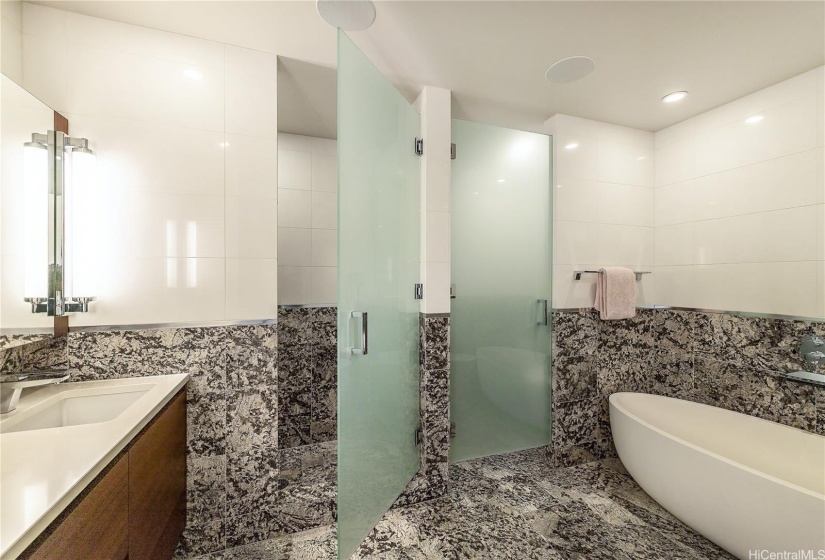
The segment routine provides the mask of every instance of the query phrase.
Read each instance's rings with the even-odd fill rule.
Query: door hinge
[[[423,300],[423,285],[422,283],[418,283],[414,285],[414,299],[419,300]]]
[[[424,155],[424,142],[422,138],[415,137],[414,147],[414,151],[415,155],[420,156]]]
[[[452,160],[455,160],[456,158],[456,145],[455,143],[451,143],[450,150],[450,155]]]
[[[415,429],[414,438],[414,443],[416,446],[420,446],[422,442],[422,430],[420,426]]]

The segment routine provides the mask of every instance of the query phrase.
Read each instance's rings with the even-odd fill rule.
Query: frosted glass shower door
[[[551,424],[551,396],[550,373],[551,336],[548,307],[551,295],[551,140],[549,136],[454,120],[451,134],[458,153],[452,164],[452,226],[451,277],[456,289],[451,308],[451,419],[456,425],[456,435],[451,446],[452,462],[550,444]]]
[[[338,321],[338,530],[339,558],[349,558],[419,469],[419,456],[414,437],[419,417],[418,303],[414,297],[414,286],[419,280],[419,159],[414,152],[415,139],[420,133],[420,116],[347,37],[339,31],[338,88],[339,250]]]

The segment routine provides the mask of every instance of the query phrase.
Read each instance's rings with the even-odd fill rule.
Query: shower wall
[[[337,298],[338,234],[337,213],[337,140],[290,134],[278,133],[278,305],[312,304],[317,305],[335,305]]]

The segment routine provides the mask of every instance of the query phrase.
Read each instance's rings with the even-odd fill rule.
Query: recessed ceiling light
[[[550,66],[545,74],[545,78],[549,81],[555,83],[566,83],[582,79],[592,73],[595,67],[595,61],[587,56],[573,56],[559,61]]]
[[[577,143],[570,143],[565,146],[565,149],[571,150],[576,148],[580,145]]]
[[[744,121],[748,124],[754,124],[759,122],[764,119],[764,115],[753,115],[749,117]]]
[[[666,95],[662,98],[662,102],[667,103],[674,103],[683,100],[688,95],[688,91],[678,91]]]
[[[358,31],[367,29],[373,24],[376,14],[375,5],[369,0],[316,0],[316,9],[323,20],[331,26],[347,31]]]

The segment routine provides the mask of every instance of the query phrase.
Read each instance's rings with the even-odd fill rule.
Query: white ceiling
[[[453,117],[539,131],[545,119],[559,112],[649,130],[658,130],[825,63],[825,1],[814,1],[732,2],[604,1],[600,2],[434,1],[378,1],[376,22],[368,31],[351,33],[353,39],[410,100],[427,84],[453,90]],[[270,2],[69,1],[39,3],[92,15],[273,52],[285,57],[332,68],[336,62],[335,31],[320,20],[312,1]],[[574,55],[586,55],[596,60],[596,70],[588,77],[572,84],[550,84],[543,74],[554,61]],[[690,90],[690,96],[682,104],[662,105],[661,96],[675,90]]]

